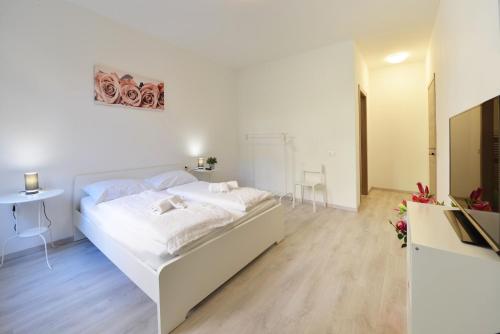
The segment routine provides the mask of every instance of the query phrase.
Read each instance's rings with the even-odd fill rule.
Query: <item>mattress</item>
[[[168,188],[167,191],[172,194],[180,196],[185,199],[200,202],[209,203],[223,208],[227,210],[245,212],[250,211],[260,203],[273,197],[272,194],[266,191],[248,187],[240,187],[227,192],[209,192],[209,182],[199,181]]]
[[[96,205],[91,198],[88,196],[81,199],[80,207],[80,211],[90,224],[95,224],[102,232],[107,234],[138,258],[150,267],[155,270],[168,261],[195,248],[224,233],[244,222],[269,209],[277,204],[276,200],[272,199],[265,200],[257,205],[251,210],[245,213],[240,212],[236,210],[224,210],[234,218],[228,223],[221,227],[215,228],[196,239],[184,245],[179,249],[173,253],[168,252],[165,243],[146,234],[139,234],[132,228],[128,228],[131,223],[129,219],[124,219],[118,215],[111,215],[103,210],[102,205],[103,203]]]

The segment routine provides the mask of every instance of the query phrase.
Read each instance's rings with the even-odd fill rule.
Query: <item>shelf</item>
[[[33,202],[40,201],[51,198],[56,197],[64,193],[63,189],[49,189],[47,190],[40,190],[37,194],[28,195],[23,192],[14,193],[0,197],[0,204],[17,204]]]
[[[25,238],[37,236],[44,233],[48,231],[48,227],[37,227],[33,228],[27,229],[18,234],[19,237],[21,238]]]
[[[215,172],[215,169],[210,170],[204,169],[192,169],[191,172],[202,173],[211,173]]]

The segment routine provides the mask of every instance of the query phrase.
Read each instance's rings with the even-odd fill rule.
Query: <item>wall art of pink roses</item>
[[[164,110],[165,106],[165,84],[159,81],[142,77],[97,64],[94,68],[94,99],[96,103],[145,109],[160,111]]]

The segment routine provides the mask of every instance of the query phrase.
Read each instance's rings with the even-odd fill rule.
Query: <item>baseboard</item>
[[[43,245],[39,245],[22,250],[10,253],[5,255],[5,260],[11,260],[29,255],[39,252],[43,252],[44,250],[44,245],[42,244]],[[73,236],[61,239],[54,241],[55,246],[61,246],[70,243],[74,241]],[[48,249],[50,249],[50,243],[47,244]]]
[[[333,208],[341,210],[353,212],[357,212],[359,211],[359,207],[354,208],[352,207],[344,206],[328,203],[327,206]]]
[[[355,208],[346,206],[343,206],[331,203],[327,203],[327,207],[346,211],[354,212],[358,212],[359,210],[359,208]],[[323,208],[324,206],[323,202],[321,201],[316,201],[316,207],[319,208]],[[303,203],[312,205],[312,200],[308,199],[304,199]],[[300,200],[297,201],[300,203]]]
[[[392,191],[390,192],[400,192],[405,193],[412,194],[415,192],[413,191],[407,190],[395,189],[391,188],[375,187],[371,187],[370,189],[370,193],[373,190]]]

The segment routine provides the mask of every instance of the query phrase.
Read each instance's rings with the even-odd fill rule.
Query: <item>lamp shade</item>
[[[36,172],[29,172],[31,173],[26,173],[24,174],[25,184],[25,190],[26,194],[34,194],[38,193],[39,189],[38,177],[38,173]]]
[[[204,168],[204,159],[203,157],[199,157],[198,160],[197,167],[200,168]]]

